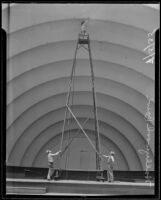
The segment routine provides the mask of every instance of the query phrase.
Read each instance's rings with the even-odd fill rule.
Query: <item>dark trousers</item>
[[[54,172],[54,167],[52,166],[54,166],[53,162],[49,162],[48,164],[49,168],[48,172],[47,179],[51,179],[52,176]]]
[[[107,172],[107,179],[109,182],[113,182],[114,181],[113,168],[112,167],[108,167]]]

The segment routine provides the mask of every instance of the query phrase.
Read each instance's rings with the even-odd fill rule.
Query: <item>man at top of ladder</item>
[[[85,35],[86,31],[86,27],[89,20],[90,19],[87,19],[81,22],[81,34]]]

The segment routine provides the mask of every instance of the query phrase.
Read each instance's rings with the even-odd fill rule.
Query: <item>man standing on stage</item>
[[[114,181],[113,170],[115,159],[114,158],[114,154],[116,154],[112,151],[108,154],[110,155],[103,155],[103,154],[101,155],[107,159],[107,179],[109,182],[113,182]]]
[[[54,171],[53,167],[54,168],[53,164],[54,166],[54,157],[60,154],[62,152],[60,151],[56,152],[58,153],[52,154],[52,151],[50,150],[45,151],[48,153],[48,164],[49,168],[47,178],[49,180],[51,180],[51,177]]]

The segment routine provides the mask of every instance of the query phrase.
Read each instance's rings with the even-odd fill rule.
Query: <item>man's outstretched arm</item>
[[[54,156],[55,156],[59,154],[60,153],[62,152],[60,151],[59,151],[54,154],[51,155]]]
[[[108,158],[110,157],[107,155],[102,154],[103,157]]]

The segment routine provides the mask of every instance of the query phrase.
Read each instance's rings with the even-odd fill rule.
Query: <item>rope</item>
[[[66,155],[65,164],[65,168],[66,170],[67,166],[69,155],[68,156],[69,152],[69,148],[68,151]],[[70,137],[70,133],[69,131],[68,140],[69,142]],[[60,154],[60,156],[61,156],[61,155]]]
[[[68,95],[67,93],[66,106],[69,102],[70,98],[71,89],[73,78],[73,73],[76,62],[76,58],[78,47],[78,41],[77,39],[76,52],[75,50],[74,62],[73,63],[71,75],[70,74],[69,88]],[[62,135],[60,143],[59,151],[61,151],[63,142],[64,135],[65,125],[67,114],[67,110],[66,108],[65,112],[63,126]]]
[[[61,154],[61,156],[64,154],[68,147],[68,145],[69,147],[72,142],[80,132],[80,128],[76,133],[75,137],[72,137],[70,141],[66,146]],[[83,125],[84,126],[87,122],[89,119],[88,117],[84,122]]]
[[[98,118],[97,105],[97,99],[95,89],[94,90],[95,86],[94,73],[92,59],[91,50],[90,43],[90,39],[88,35],[88,41],[89,41],[88,45],[89,51],[90,64],[92,79],[91,78],[92,82],[93,97],[93,98],[95,113],[96,127],[97,130],[96,130],[98,134],[98,145],[100,149],[100,141],[99,126]]]
[[[102,157],[100,153],[98,152],[90,139],[84,130],[75,116],[68,105],[66,105],[68,109],[77,123],[80,128],[87,138],[89,142],[93,148],[96,153],[101,157]]]
[[[70,152],[68,151],[66,155],[65,164],[65,170],[67,168],[68,156],[67,154]],[[71,116],[70,115],[72,114],[69,113],[67,117],[68,117],[67,123],[69,127],[70,118]],[[70,138],[70,128],[69,130],[68,137],[68,142]]]
[[[71,138],[70,142],[69,142],[61,153],[60,156],[62,157],[64,153],[65,153],[68,148],[68,147],[77,136],[80,132],[80,129],[76,132],[76,136]],[[84,122],[83,125],[84,126],[87,122],[89,119],[88,117]],[[58,160],[59,158],[60,157],[55,158]]]
[[[75,74],[76,64],[76,60],[73,68],[72,80],[72,84],[70,92],[71,92],[69,99],[69,103],[70,107],[72,107],[74,103],[74,84]],[[72,116],[70,112],[69,113],[68,123],[69,129],[68,140],[68,144],[70,140],[70,135],[71,131],[70,122],[72,118]],[[67,164],[69,160],[70,152],[70,148],[68,148],[68,153],[67,151],[66,157],[65,170],[67,168]]]

